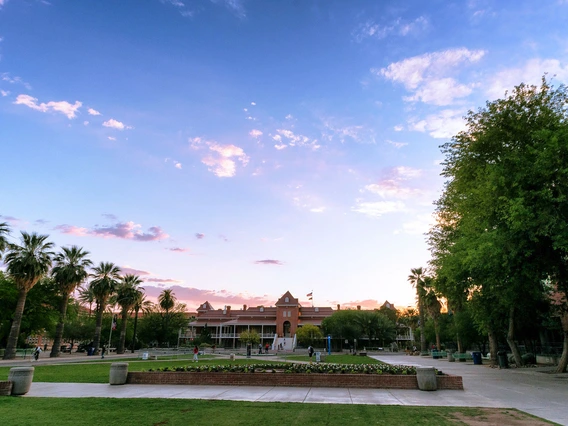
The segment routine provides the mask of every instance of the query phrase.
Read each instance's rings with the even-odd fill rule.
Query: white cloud
[[[286,115],[285,119],[288,120],[292,120],[294,118],[291,114],[287,114],[289,115]]]
[[[524,67],[516,68],[510,68],[496,73],[490,78],[486,94],[493,99],[502,98],[506,90],[510,90],[521,83],[539,85],[542,77],[546,72],[549,76],[553,76],[555,80],[561,83],[568,83],[568,63],[562,63],[556,59],[531,59],[525,63]]]
[[[249,135],[254,138],[258,138],[263,135],[263,132],[259,130],[255,129],[254,129],[249,132]]]
[[[402,225],[402,231],[407,234],[415,235],[419,235],[424,234],[431,229],[434,223],[434,218],[430,215],[417,215],[412,221],[407,222]]]
[[[66,115],[68,119],[72,119],[76,117],[76,113],[78,109],[82,106],[82,102],[76,101],[73,105],[66,101],[51,101],[47,103],[42,103],[38,104],[38,99],[28,95],[20,94],[22,95],[18,95],[14,104],[20,105],[24,105],[32,109],[42,112],[54,111]]]
[[[182,168],[182,164],[179,162],[174,162],[175,169],[176,168],[181,170]]]
[[[92,108],[89,108],[88,110],[88,114],[96,116],[100,115],[102,114],[98,111]]]
[[[386,142],[392,145],[396,148],[399,149],[403,147],[408,145],[408,143],[398,142],[397,142],[390,140],[386,140]]]
[[[400,18],[386,25],[382,25],[378,24],[373,21],[368,21],[358,26],[352,33],[353,38],[359,43],[367,38],[383,39],[390,35],[408,36],[407,35],[420,33],[428,28],[429,22],[427,18],[423,16],[421,16],[410,22],[401,20]]]
[[[307,136],[296,134],[290,130],[284,129],[277,129],[278,135],[273,136],[273,139],[280,141],[282,140],[282,137],[288,139],[288,146],[312,146],[313,149],[317,149],[316,146],[319,147],[317,144],[317,140],[311,140]]]
[[[86,120],[82,123],[86,126],[89,125],[89,121],[86,121]]]
[[[380,201],[376,202],[359,202],[356,206],[352,207],[352,211],[364,214],[370,216],[375,217],[379,217],[385,214],[390,213],[405,211],[405,205],[400,201]]]
[[[461,98],[469,95],[475,86],[474,84],[460,84],[455,79],[447,76],[462,65],[475,63],[481,60],[486,52],[482,50],[469,50],[465,47],[430,53],[405,59],[399,62],[391,63],[388,67],[379,69],[372,69],[371,72],[394,82],[403,84],[406,89],[414,94],[404,99],[408,101],[418,101],[438,105],[449,105],[457,98]]]
[[[0,94],[4,97],[8,96],[11,93],[8,91],[0,90]]]
[[[473,90],[474,84],[465,85],[457,83],[453,78],[443,78],[425,82],[425,84],[418,88],[415,92],[413,96],[404,97],[404,101],[419,101],[440,106],[452,104],[455,98],[460,98],[468,96]]]
[[[256,106],[256,102],[251,102],[252,107],[253,106]]]
[[[30,84],[24,81],[21,77],[17,76],[13,77],[8,73],[6,72],[1,74],[1,80],[7,82],[11,84],[20,84],[24,86],[27,90],[31,90],[32,88]]]
[[[116,138],[111,136],[108,136],[108,139],[112,141],[116,141]]]
[[[404,127],[400,125],[397,125],[393,127],[394,131],[399,132],[403,130],[404,128]]]
[[[323,207],[312,208],[311,207],[310,212],[319,213],[320,213],[324,212],[326,208],[322,206]]]
[[[378,195],[385,199],[389,198],[400,199],[406,199],[414,197],[421,192],[417,189],[409,187],[403,182],[409,180],[419,178],[422,174],[422,170],[404,166],[399,166],[389,170],[386,177],[385,177],[378,182],[364,186],[364,190]]]
[[[236,163],[234,159],[236,159],[241,162],[243,166],[247,165],[249,158],[245,153],[243,149],[237,146],[231,144],[229,145],[221,145],[214,142],[208,142],[209,149],[215,153],[202,158],[202,163],[208,166],[210,171],[219,177],[233,177],[236,173]]]
[[[273,146],[278,150],[282,150],[286,148],[288,146],[284,144],[277,144]]]
[[[104,124],[101,124],[105,127],[113,128],[121,131],[125,129],[133,129],[131,128],[133,127],[124,125],[125,124],[112,118],[102,123]]]
[[[465,122],[463,118],[465,111],[463,110],[458,110],[446,109],[437,114],[430,115],[419,121],[411,119],[409,122],[409,126],[410,130],[422,132],[427,132],[434,138],[450,138],[465,129]]]

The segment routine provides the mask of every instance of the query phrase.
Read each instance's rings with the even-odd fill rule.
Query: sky
[[[407,280],[411,268],[428,266],[429,253],[425,235],[434,220],[434,203],[443,189],[441,146],[464,127],[464,114],[500,97],[520,82],[538,84],[545,72],[555,85],[568,82],[568,0],[523,1],[199,0],[0,0],[0,221],[11,224],[11,241],[17,242],[21,231],[48,234],[57,247],[77,245],[89,251],[93,262],[109,261],[141,277],[150,298],[169,287],[190,310],[207,300],[215,307],[273,305],[287,289],[306,306],[311,291],[314,305],[377,308],[386,300],[402,308],[415,303],[415,292]]]

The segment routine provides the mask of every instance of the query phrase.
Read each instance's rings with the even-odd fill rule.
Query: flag
[[[113,331],[116,330],[117,324],[117,319],[116,315],[114,315],[112,321],[112,329]]]
[[[314,292],[311,292],[306,295],[308,297],[312,297],[312,293]]]

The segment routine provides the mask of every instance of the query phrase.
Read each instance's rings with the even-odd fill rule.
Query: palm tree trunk
[[[568,312],[564,312],[562,315],[561,320],[564,339],[563,337],[563,348],[562,355],[556,370],[556,373],[565,373],[568,363]]]
[[[135,352],[136,342],[136,335],[137,329],[138,315],[139,311],[137,308],[135,311],[135,317],[134,324],[133,335],[132,344],[131,353],[134,353]]]
[[[509,324],[507,336],[507,341],[514,357],[517,366],[523,366],[523,361],[520,352],[516,343],[514,339],[514,319],[515,307],[511,305],[509,313]]]
[[[123,309],[121,313],[121,323],[120,336],[119,343],[117,349],[117,354],[123,354],[125,351],[125,344],[126,330],[128,313],[127,310]]]
[[[437,317],[433,317],[434,325],[436,340],[436,346],[438,351],[441,351],[441,346],[439,328],[439,321]]]
[[[498,364],[498,344],[497,337],[495,331],[491,328],[490,327],[487,331],[488,335],[490,352],[490,358],[491,356],[490,363],[491,367],[496,367]]]
[[[420,296],[418,306],[419,304],[419,308],[420,330],[420,335],[421,355],[429,354],[428,353],[428,351],[426,343],[425,332],[425,321],[424,308],[422,298]]]
[[[6,349],[3,358],[4,360],[13,359],[16,357],[16,351],[18,339],[20,332],[21,323],[26,300],[28,291],[23,288],[19,290],[18,298],[11,327],[9,336],[7,342]]]
[[[97,354],[99,353],[99,349],[101,337],[102,324],[104,308],[105,308],[104,305],[100,305],[97,307],[96,314],[96,323],[95,332],[93,340],[94,353]]]
[[[64,294],[60,303],[60,307],[59,320],[57,325],[53,344],[51,352],[49,357],[58,357],[60,354],[60,349],[65,322],[66,316],[66,312],[68,303],[69,295],[68,293]]]

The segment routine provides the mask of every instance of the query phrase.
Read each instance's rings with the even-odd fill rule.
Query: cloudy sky
[[[424,235],[432,221],[433,203],[442,189],[439,146],[463,127],[463,115],[521,82],[537,83],[545,71],[557,83],[568,82],[568,1],[437,1],[289,0],[0,0],[0,221],[10,222],[14,242],[20,230],[44,232],[59,246],[77,244],[90,251],[93,262],[110,261],[141,276],[151,297],[170,286],[192,309],[207,299],[215,306],[272,304],[287,290],[308,304],[306,294],[313,290],[316,306],[359,305],[375,307],[386,299],[400,307],[414,303],[414,294],[406,279],[411,268],[426,265],[429,255]]]

